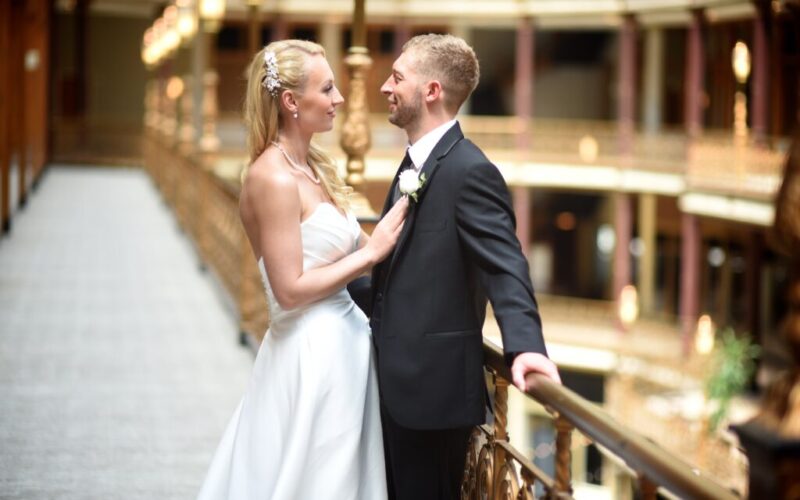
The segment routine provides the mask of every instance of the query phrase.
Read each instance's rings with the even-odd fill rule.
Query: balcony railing
[[[685,181],[685,189],[762,200],[771,200],[779,186],[786,157],[786,138],[774,138],[758,143],[748,139],[737,140],[731,132],[709,131],[693,141],[681,130],[669,129],[654,133],[635,129],[625,154],[617,124],[609,121],[536,119],[528,125],[514,117],[464,115],[458,118],[466,136],[487,152],[493,160],[520,164],[549,164],[587,167],[591,166],[657,173],[675,174]],[[404,134],[386,120],[385,114],[371,115],[372,155],[399,158],[405,143]],[[238,117],[230,116],[220,126],[223,143],[239,151],[244,151],[244,133]],[[317,140],[332,152],[338,150],[338,136],[328,133]]]
[[[620,425],[602,409],[584,399],[565,387],[554,383],[544,376],[532,374],[527,377],[528,395],[543,405],[553,417],[556,431],[555,448],[555,476],[550,476],[510,445],[506,429],[507,415],[508,388],[511,375],[501,350],[489,341],[484,339],[485,366],[494,379],[493,415],[494,425],[481,425],[473,434],[471,448],[468,452],[468,472],[461,492],[463,498],[502,498],[533,499],[537,482],[547,498],[571,498],[571,453],[573,432],[598,445],[636,479],[641,498],[655,500],[657,493],[668,494],[682,498],[711,498],[715,499],[738,498],[735,494],[720,486],[653,442]]]
[[[485,340],[485,367],[492,377],[494,422],[474,429],[463,487],[463,498],[533,498],[538,492],[552,498],[571,498],[573,489],[571,482],[571,454],[573,434],[578,433],[615,458],[621,467],[636,478],[642,498],[655,498],[658,491],[688,498],[734,498],[733,494],[697,472],[679,459],[635,432],[621,426],[604,411],[566,388],[552,383],[540,376],[528,376],[528,395],[543,405],[554,419],[555,436],[555,473],[550,475],[510,444],[507,432],[509,370],[499,349]],[[238,217],[238,186],[235,178],[225,173],[226,163],[180,150],[153,134],[145,137],[144,154],[145,166],[167,202],[175,212],[178,222],[194,243],[201,263],[215,274],[230,298],[239,319],[240,331],[260,342],[268,323],[267,309],[259,272]]]

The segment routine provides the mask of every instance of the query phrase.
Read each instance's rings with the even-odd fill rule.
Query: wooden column
[[[403,45],[412,37],[411,32],[412,33],[408,19],[404,17],[395,25],[394,40],[394,58],[396,59],[401,54]]]
[[[636,19],[631,15],[625,15],[620,31],[617,114],[618,126],[619,153],[625,167],[629,164],[633,148],[635,117],[636,85]],[[616,237],[613,283],[614,300],[619,300],[622,289],[631,282],[631,263],[629,249],[633,227],[632,199],[629,193],[615,193],[615,212],[614,221]]]
[[[251,58],[260,48],[261,43],[260,38],[261,21],[260,16],[260,10],[258,4],[248,4],[248,53]]]
[[[663,94],[664,82],[664,33],[663,29],[652,27],[646,31],[646,41],[644,58],[642,104],[644,126],[647,133],[656,133],[661,129],[662,121]]]
[[[3,235],[11,229],[10,184],[10,134],[11,114],[10,99],[3,97],[0,101],[0,222]],[[0,54],[9,54],[10,50],[11,16],[11,3],[6,1],[0,1]],[[10,96],[10,68],[11,62],[8,57],[0,57],[0,96]]]
[[[631,283],[631,271],[629,247],[630,247],[633,219],[633,212],[631,195],[627,193],[614,193],[614,221],[616,242],[614,251],[613,286],[614,300],[618,300],[621,292],[624,287]]]
[[[535,40],[533,20],[527,17],[520,20],[517,27],[516,38],[515,83],[514,91],[515,103],[515,115],[521,125],[516,138],[516,145],[519,159],[526,159],[531,146],[530,125],[532,116],[533,96]],[[530,238],[530,208],[531,204],[529,187],[524,186],[513,187],[513,200],[516,219],[516,231],[524,256],[528,257]]]
[[[288,25],[283,15],[278,14],[274,17],[273,22],[272,37],[272,41],[281,40],[289,38],[290,34],[289,33]]]
[[[703,39],[704,13],[701,9],[694,9],[692,13],[692,19],[687,34],[687,47],[685,81],[685,125],[687,133],[692,137],[696,137],[702,132],[703,126],[703,99],[702,101],[704,82],[704,43]]]
[[[745,320],[746,324],[746,331],[751,334],[755,342],[761,344],[761,338],[760,331],[762,279],[764,240],[762,231],[752,231],[747,243],[746,250],[745,284],[744,290],[747,295]]]
[[[765,140],[767,133],[769,94],[770,51],[771,15],[770,2],[765,3],[756,1],[753,25],[753,72],[751,102],[751,129],[754,139],[761,144]]]
[[[335,19],[326,19],[320,25],[320,43],[325,49],[326,53],[326,57],[335,75],[340,75],[342,71],[343,50],[342,35],[342,24]]]
[[[79,146],[85,145],[87,140],[87,125],[86,120],[87,106],[89,65],[88,64],[88,29],[89,5],[92,0],[78,0],[74,11],[75,19],[75,71],[74,84],[75,88],[74,96],[76,100],[74,108],[78,126],[78,142]]]
[[[28,92],[26,103],[27,130],[26,135],[30,147],[31,181],[35,182],[43,169],[48,155],[47,146],[49,95],[48,89],[49,75],[49,38],[50,2],[46,0],[28,0],[26,4],[26,43],[25,86]]]
[[[639,238],[644,242],[644,251],[638,261],[638,278],[637,287],[641,311],[648,313],[653,312],[655,287],[657,234],[657,196],[652,193],[643,193],[639,196],[638,225]]]
[[[680,298],[679,313],[682,325],[683,345],[683,351],[685,355],[690,352],[695,324],[698,318],[699,310],[700,262],[701,235],[697,215],[683,213],[681,224],[681,239],[682,237],[680,280]]]

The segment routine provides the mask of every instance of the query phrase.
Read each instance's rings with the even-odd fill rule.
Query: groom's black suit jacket
[[[381,398],[386,410],[397,423],[410,429],[443,429],[470,426],[485,422],[485,382],[483,371],[482,329],[488,296],[500,327],[506,353],[535,352],[546,354],[540,319],[529,276],[528,265],[515,234],[515,220],[508,189],[499,171],[474,144],[465,138],[456,123],[437,144],[421,170],[428,178],[418,194],[418,202],[411,204],[405,224],[393,254],[373,269],[371,325],[377,352],[377,364]],[[389,192],[383,213],[390,208],[397,175]]]

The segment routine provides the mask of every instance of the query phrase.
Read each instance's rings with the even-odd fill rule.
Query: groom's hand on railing
[[[542,354],[530,352],[523,352],[516,356],[511,367],[511,372],[514,384],[521,392],[527,392],[527,387],[525,378],[528,373],[534,372],[543,374],[555,382],[561,385],[561,380],[556,365],[548,358]]]

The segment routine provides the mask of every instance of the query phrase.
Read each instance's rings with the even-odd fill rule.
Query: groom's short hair
[[[428,78],[438,80],[441,84],[445,92],[444,106],[455,114],[477,85],[480,76],[479,63],[474,51],[463,39],[447,34],[424,34],[413,37],[403,45],[402,52],[413,51],[417,63],[416,72]]]

